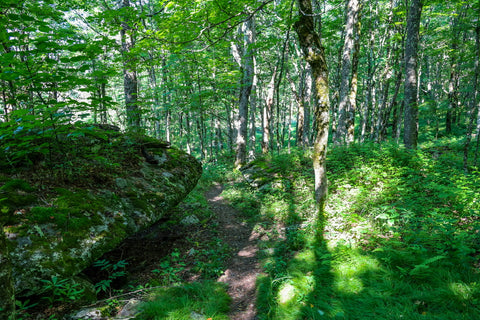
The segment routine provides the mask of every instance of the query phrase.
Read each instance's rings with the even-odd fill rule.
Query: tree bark
[[[315,30],[311,0],[298,0],[299,14],[299,19],[295,24],[295,28],[299,38],[299,42],[305,58],[311,67],[315,86],[315,116],[316,128],[313,152],[313,163],[315,178],[315,197],[321,214],[323,212],[327,194],[326,158],[328,137],[329,121],[329,94],[328,71],[324,52],[319,35]]]
[[[130,53],[135,44],[135,37],[131,26],[128,24],[129,20],[127,16],[122,23],[120,32],[122,48],[124,83],[124,91],[126,111],[127,121],[127,125],[130,130],[137,131],[140,127],[140,123],[141,117],[137,101],[138,93],[138,87],[136,63],[136,58]],[[122,0],[122,8],[126,8],[130,7],[130,0]]]
[[[404,100],[405,108],[404,113],[405,117],[404,122],[404,143],[406,148],[411,149],[415,149],[417,146],[418,132],[418,116],[417,85],[417,80],[418,76],[417,71],[417,64],[419,37],[420,21],[423,4],[423,0],[411,0],[407,20],[407,34],[405,46],[405,72],[404,95]]]
[[[305,85],[302,89],[303,103],[305,110],[304,121],[303,144],[306,146],[310,146],[312,140],[310,139],[311,127],[311,104],[312,90],[313,82],[310,65],[307,62],[305,70],[305,78],[304,85]]]
[[[277,69],[275,68],[272,75],[271,79],[268,85],[262,117],[262,141],[261,145],[263,154],[267,154],[271,146],[271,131],[272,133],[271,126],[272,110],[274,103],[275,81]]]
[[[296,144],[298,148],[303,148],[304,123],[305,113],[304,99],[301,93],[302,88],[304,84],[302,83],[304,80],[301,75],[299,82],[299,89],[298,91],[293,80],[287,71],[286,76],[289,83],[297,105],[297,121],[296,140]]]
[[[370,132],[374,122],[373,120],[374,98],[374,88],[376,84],[376,65],[374,61],[378,58],[374,54],[373,50],[375,43],[375,32],[371,32],[369,40],[369,50],[367,64],[367,74],[366,79],[365,88],[363,114],[360,127],[361,131],[360,142],[362,142],[368,138]]]
[[[475,30],[475,49],[476,53],[475,58],[475,67],[473,83],[473,99],[471,99],[471,108],[468,126],[467,129],[466,140],[464,146],[464,170],[468,172],[468,158],[469,148],[472,138],[475,140],[480,136],[480,108],[479,91],[478,84],[480,76],[480,21],[478,21]],[[475,153],[474,161],[476,166],[478,149],[477,149]],[[474,131],[475,118],[476,120],[476,126]],[[478,148],[478,142],[476,147]]]
[[[254,73],[253,66],[253,50],[252,46],[254,41],[254,18],[252,17],[243,23],[242,28],[244,50],[242,58],[242,77],[240,85],[239,111],[238,115],[237,124],[236,153],[235,167],[239,168],[245,164],[247,159],[247,151],[246,149],[247,145],[248,107],[252,86]]]
[[[356,56],[358,62],[358,54],[354,54],[354,50],[359,47],[355,45],[358,40],[358,26],[360,5],[358,0],[349,0],[346,9],[345,37],[341,59],[341,78],[339,91],[338,119],[334,139],[335,144],[341,144],[347,142],[352,142],[353,130],[347,130],[353,125],[348,123],[354,119],[351,116],[353,106],[351,104],[352,100],[355,100],[356,96],[356,90],[357,74],[355,69],[359,64],[352,59]]]
[[[457,58],[458,51],[459,31],[460,31],[458,26],[459,22],[458,15],[452,19],[451,26],[451,38],[452,36],[450,55],[450,75],[448,85],[448,99],[449,103],[445,119],[445,134],[452,134],[452,127],[455,123],[456,113],[459,101],[459,95],[458,91],[459,83],[459,76],[460,78],[458,67],[459,62]]]
[[[250,97],[250,127],[248,151],[248,158],[250,161],[255,159],[256,135],[256,122],[257,96],[257,87],[258,81],[255,56],[253,56],[253,80],[251,92]]]

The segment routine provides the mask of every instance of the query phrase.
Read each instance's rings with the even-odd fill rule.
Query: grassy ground
[[[159,263],[146,287],[162,286],[144,291],[150,299],[140,307],[144,312],[137,319],[228,319],[229,300],[224,286],[214,280],[224,271],[228,250],[218,240],[212,214],[204,197],[205,192],[215,180],[226,185],[223,196],[242,212],[244,218],[261,236],[259,253],[264,273],[258,280],[258,319],[330,319],[475,320],[480,318],[480,172],[463,172],[461,144],[445,140],[443,144],[425,145],[417,151],[407,151],[391,145],[355,145],[330,149],[328,158],[329,196],[325,212],[319,217],[313,199],[313,174],[309,155],[297,152],[256,160],[253,172],[241,173],[219,163],[206,169],[198,186],[183,203],[176,223],[185,216],[194,213],[200,221],[201,236],[187,239],[187,247],[173,251]],[[201,275],[199,282],[188,284],[182,275],[187,271]]]
[[[329,190],[328,204],[323,216],[317,216],[312,197],[313,178],[309,158],[299,153],[257,160],[257,167],[262,169],[255,179],[265,184],[258,189],[240,178],[225,193],[232,203],[243,211],[247,220],[254,221],[264,234],[261,253],[265,274],[258,282],[259,289],[258,306],[260,319],[457,319],[480,319],[480,203],[480,172],[463,173],[460,145],[450,143],[442,146],[426,145],[419,151],[409,152],[390,145],[356,145],[331,149],[328,160]]]

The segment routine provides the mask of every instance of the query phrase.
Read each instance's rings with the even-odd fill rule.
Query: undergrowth
[[[216,235],[215,223],[204,194],[214,183],[224,183],[226,188],[222,195],[242,212],[245,222],[251,223],[260,235],[259,254],[264,273],[258,278],[257,319],[382,319],[471,320],[480,319],[480,179],[480,172],[473,170],[469,173],[463,172],[461,148],[430,145],[415,151],[408,151],[393,145],[365,144],[331,148],[328,158],[329,197],[325,211],[319,216],[313,197],[313,173],[308,152],[297,151],[258,159],[241,171],[234,171],[230,166],[217,163],[206,167],[198,185],[183,203],[176,222],[193,213],[208,233],[187,239],[189,250],[174,250],[159,263],[153,278],[145,287],[163,286],[150,292],[149,300],[141,305],[137,319],[227,319],[230,300],[223,285],[214,281],[223,273],[229,252]],[[201,281],[187,284],[181,276],[187,269],[200,274]]]
[[[318,217],[313,200],[313,174],[308,156],[298,152],[257,160],[243,171],[243,176],[224,193],[231,203],[244,212],[246,220],[257,222],[257,229],[264,233],[260,244],[262,264],[265,272],[258,280],[258,304],[259,319],[439,319],[480,319],[480,204],[480,175],[479,171],[463,172],[461,148],[430,146],[414,151],[408,151],[390,144],[376,145],[364,144],[330,149],[328,159],[329,197],[323,217]],[[319,218],[324,218],[326,222],[323,227]]]
[[[230,298],[226,293],[224,284],[212,281],[207,281],[203,282],[197,282],[180,286],[159,289],[154,291],[151,295],[151,301],[146,302],[140,307],[141,313],[136,319],[146,320],[165,319],[177,320],[204,319],[229,319],[227,315],[229,310]]]

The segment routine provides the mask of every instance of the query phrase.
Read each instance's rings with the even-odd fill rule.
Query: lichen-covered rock
[[[46,185],[41,181],[49,181],[47,176],[34,180],[10,179],[11,176],[5,174],[0,177],[0,199],[1,219],[7,224],[4,228],[7,240],[16,296],[40,295],[45,288],[45,281],[57,276],[60,279],[71,279],[107,252],[114,248],[127,237],[155,223],[182,200],[195,186],[201,174],[201,164],[188,154],[174,148],[154,146],[140,152],[136,145],[143,143],[118,135],[108,139],[109,152],[119,152],[118,158],[107,154],[99,160],[112,164],[107,170],[103,170],[95,157],[87,158],[78,170],[78,182],[70,175],[56,186]],[[91,151],[98,152],[98,143],[89,143],[85,152]],[[143,152],[148,152],[150,158],[156,161],[146,161]],[[100,183],[95,183],[96,175],[101,175]]]

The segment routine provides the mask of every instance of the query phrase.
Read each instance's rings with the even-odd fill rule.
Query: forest
[[[7,235],[13,222],[8,216],[7,179],[20,179],[36,190],[72,186],[89,190],[115,176],[119,161],[131,166],[132,158],[109,158],[112,149],[82,145],[86,138],[112,142],[92,128],[102,128],[110,137],[124,134],[145,144],[179,148],[202,163],[203,173],[196,187],[173,212],[167,225],[175,229],[185,217],[195,216],[199,222],[188,229],[181,246],[168,248],[143,282],[130,274],[128,257],[95,262],[107,278],[94,283],[99,300],[104,301],[104,315],[112,318],[129,296],[143,299],[132,319],[480,319],[480,1],[437,0],[0,0],[0,215],[0,224]],[[255,310],[242,313],[225,284],[216,280],[225,275],[237,244],[224,241],[221,221],[207,194],[220,185],[222,200],[242,226],[257,235],[254,296],[248,297]],[[7,319],[59,319],[82,304],[81,291],[67,279],[45,281],[45,297],[13,298],[11,304],[0,302],[0,309],[11,313]],[[113,283],[131,280],[127,288]],[[149,150],[140,152],[149,164]],[[133,148],[129,137],[122,146]],[[0,270],[6,255],[0,252]],[[32,233],[44,235],[37,225]],[[22,211],[33,215],[31,205]]]

